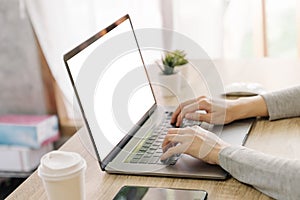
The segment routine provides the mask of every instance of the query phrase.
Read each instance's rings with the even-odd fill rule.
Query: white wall
[[[18,0],[1,0],[0,3],[0,77],[0,114],[12,113],[23,114],[41,114],[46,112],[43,91],[43,87],[41,78],[39,58],[35,44],[34,37],[28,18],[26,16],[25,12],[20,5]]]

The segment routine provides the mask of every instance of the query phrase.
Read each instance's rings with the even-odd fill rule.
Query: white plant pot
[[[149,76],[152,83],[155,87],[157,89],[158,87],[157,95],[160,95],[166,97],[173,97],[175,96],[181,98],[182,96],[186,96],[186,91],[190,92],[190,91],[187,74],[187,69],[188,65],[181,66],[176,69],[174,74],[168,75],[163,74],[162,72],[156,64],[152,64],[147,66],[147,71]]]
[[[162,73],[159,73],[158,78],[158,83],[160,84],[161,88],[161,89],[163,96],[179,96],[181,91],[181,76],[180,72],[176,72],[176,73],[170,75],[166,75]]]

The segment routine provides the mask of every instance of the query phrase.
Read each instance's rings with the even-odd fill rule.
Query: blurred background
[[[185,0],[126,0],[120,1],[112,0],[108,1],[100,0],[45,0],[41,1],[23,0],[0,0],[0,100],[0,115],[12,114],[47,115],[57,115],[60,128],[60,139],[55,142],[53,148],[57,148],[76,132],[81,124],[80,116],[73,111],[73,94],[69,84],[62,57],[65,53],[89,37],[127,13],[131,16],[135,29],[142,28],[165,28],[173,30],[188,36],[196,42],[206,51],[210,58],[217,60],[222,59],[298,59],[300,55],[300,2],[295,0],[288,0],[284,1],[276,0]],[[0,181],[0,200],[7,195],[31,173],[21,174],[2,171]]]

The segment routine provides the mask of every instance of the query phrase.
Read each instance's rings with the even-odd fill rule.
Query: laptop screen
[[[113,149],[122,139],[131,130],[138,125],[148,112],[155,104],[155,99],[144,68],[143,62],[129,17],[125,16],[117,21],[113,24],[95,35],[65,55],[65,62],[79,101],[80,106],[91,134],[94,140],[94,144],[101,160],[104,160]]]

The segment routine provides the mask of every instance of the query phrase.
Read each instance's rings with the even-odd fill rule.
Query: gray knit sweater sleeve
[[[273,120],[291,117],[300,116],[300,86],[295,86],[297,87],[293,87],[286,89],[273,92],[260,95],[264,98],[264,99],[267,105],[268,110],[270,118],[268,119]]]
[[[300,160],[285,159],[263,154],[263,153],[248,149],[244,147],[227,147],[220,152],[219,157],[221,167],[228,171],[232,176],[240,181],[251,185],[266,194],[276,199],[300,199]],[[300,86],[299,86],[261,95],[264,99],[267,105],[270,118],[270,120],[273,120],[290,117],[300,116]]]
[[[253,185],[255,188],[269,196],[270,196],[276,199],[293,200],[300,199],[300,161],[280,158],[264,154],[263,153],[248,149],[244,147],[227,147],[221,151],[219,156],[220,160],[220,164],[222,168],[229,172],[233,177],[242,182]]]

